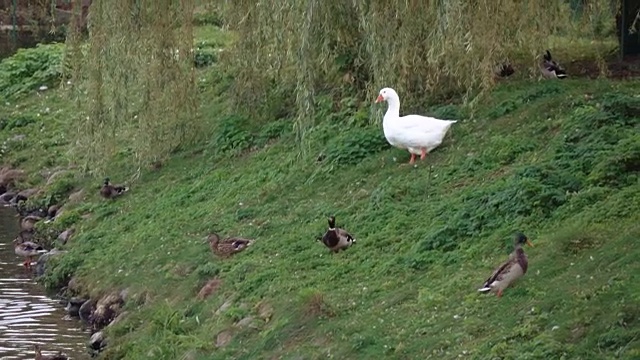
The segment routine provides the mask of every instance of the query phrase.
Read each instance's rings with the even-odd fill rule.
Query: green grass
[[[307,151],[300,157],[290,119],[284,118],[260,126],[252,119],[222,112],[226,107],[218,87],[202,85],[202,120],[209,124],[211,140],[177,154],[158,171],[144,172],[128,194],[114,202],[102,201],[97,193],[101,179],[68,178],[60,180],[87,192],[88,200],[69,212],[68,219],[81,229],[67,247],[68,251],[44,281],[57,286],[75,274],[85,292],[98,296],[112,289],[131,289],[125,319],[108,330],[111,340],[104,359],[322,359],[410,359],[632,359],[640,357],[640,265],[636,243],[640,233],[640,119],[639,82],[572,79],[563,81],[511,81],[499,86],[473,109],[455,105],[430,107],[422,112],[460,119],[443,145],[415,168],[407,166],[409,153],[386,146],[381,127],[367,127],[370,105],[346,101],[337,106],[320,98],[316,125],[307,135]],[[10,144],[1,160],[32,171],[24,186],[41,183],[40,169],[71,165],[65,161],[72,108],[59,89],[9,105],[0,104],[0,112],[11,119],[27,115],[36,120],[0,131],[3,139],[25,134],[24,143]],[[512,235],[517,229],[527,234],[536,247],[526,249],[530,262],[528,274],[500,299],[475,291],[512,249]],[[257,243],[226,261],[213,257],[203,238],[210,231],[255,238]],[[357,245],[334,256],[313,238],[324,232],[329,214],[358,238]],[[215,275],[224,280],[219,291],[204,301],[195,299],[200,288]],[[227,347],[215,349],[216,334],[226,330],[234,336]],[[274,309],[267,323],[257,314],[265,303]],[[126,178],[116,162],[110,175],[116,183]],[[248,316],[256,317],[253,328],[233,325]],[[213,67],[199,73],[204,79],[219,79]],[[50,193],[69,193],[69,186],[54,185]],[[224,302],[231,304],[226,311],[217,312]]]

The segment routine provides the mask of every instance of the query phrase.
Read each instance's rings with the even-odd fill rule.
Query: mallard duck
[[[38,344],[34,345],[35,353],[35,360],[69,360],[68,356],[62,354],[61,350],[55,355],[42,355],[40,347]]]
[[[128,187],[121,185],[112,185],[108,177],[104,179],[103,187],[102,185],[100,192],[101,196],[107,199],[113,199],[121,195],[125,192],[129,190]]]
[[[515,237],[515,249],[510,255],[508,260],[495,270],[491,276],[486,280],[482,287],[477,291],[484,292],[496,291],[498,297],[501,297],[504,290],[511,284],[523,276],[527,272],[528,264],[527,256],[521,246],[526,243],[528,245],[534,247],[525,234],[518,232]]]
[[[423,160],[429,152],[438,147],[442,142],[446,134],[452,125],[458,121],[454,120],[443,120],[435,118],[418,115],[412,115],[400,116],[400,101],[397,92],[391,88],[382,88],[375,102],[378,103],[384,101],[388,102],[388,108],[383,118],[383,129],[385,137],[389,144],[395,147],[409,150],[411,157],[409,164],[414,164],[416,155],[420,155],[420,159]]]
[[[553,60],[551,54],[549,50],[547,50],[543,57],[543,60],[541,64],[541,71],[544,77],[549,78],[556,78],[563,79],[568,76],[566,72],[557,62]]]
[[[212,251],[215,254],[222,257],[230,256],[243,250],[250,246],[254,241],[254,240],[236,237],[232,237],[221,239],[217,233],[213,233],[208,236],[209,245]]]
[[[29,241],[24,241],[20,236],[13,241],[15,254],[25,258],[23,264],[25,268],[30,269],[32,260],[32,257],[47,252],[43,247],[33,242]]]
[[[328,224],[329,228],[319,240],[333,252],[336,253],[347,248],[356,243],[356,239],[349,233],[345,230],[335,226],[335,217],[331,215],[328,219]]]
[[[29,215],[21,219],[20,225],[22,230],[31,231],[34,229],[36,223],[43,219],[44,218],[37,215]]]

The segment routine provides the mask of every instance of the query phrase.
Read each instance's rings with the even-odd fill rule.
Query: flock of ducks
[[[540,70],[543,76],[544,77],[549,79],[554,78],[563,79],[569,76],[566,71],[558,62],[554,61],[549,50],[546,50],[542,60],[540,63]],[[513,66],[507,62],[499,65],[495,70],[495,74],[499,77],[507,77],[515,73]]]
[[[414,165],[417,154],[422,161],[429,153],[440,145],[449,130],[456,120],[445,120],[419,115],[410,115],[400,116],[400,98],[395,90],[387,87],[380,90],[376,103],[387,102],[388,108],[383,118],[383,126],[384,136],[390,145],[409,151],[411,157],[409,163]],[[518,232],[515,236],[514,249],[507,260],[498,266],[478,291],[484,293],[496,292],[497,297],[501,297],[504,290],[517,280],[526,274],[528,267],[528,259],[521,245],[534,246],[523,233]],[[58,208],[50,209],[46,212],[41,209],[24,215],[21,225],[23,232],[14,240],[15,254],[25,258],[23,265],[30,269],[33,257],[48,252],[43,247],[27,239],[36,222],[45,218],[51,222]],[[328,221],[328,228],[324,234],[315,240],[322,242],[332,253],[344,251],[356,243],[356,239],[346,230],[336,226],[335,216],[329,216]],[[255,240],[237,237],[221,238],[216,232],[206,236],[211,250],[214,255],[225,258],[243,251],[253,244]],[[567,78],[567,73],[552,57],[551,52],[547,50],[540,65],[541,71],[545,78]],[[104,198],[113,200],[130,190],[125,185],[112,185],[109,178],[105,178],[99,194]],[[61,354],[46,356],[42,355],[40,348],[35,345],[36,360],[67,360],[66,356]],[[515,73],[511,64],[501,64],[497,71],[497,75],[505,77]]]

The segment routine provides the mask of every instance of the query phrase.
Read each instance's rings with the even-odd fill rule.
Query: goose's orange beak
[[[380,95],[379,94],[375,102],[376,103],[378,103],[384,101],[384,98]]]
[[[528,245],[532,247],[534,247],[534,246],[527,238],[526,244],[527,242],[527,246]]]

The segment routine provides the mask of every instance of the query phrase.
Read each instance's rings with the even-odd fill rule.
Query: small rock
[[[62,176],[68,172],[67,170],[60,170],[53,172],[48,178],[46,184],[48,186],[52,184],[56,179]]]
[[[238,327],[249,327],[254,328],[256,327],[254,323],[254,317],[250,316],[248,316],[236,323],[237,328]]]
[[[61,245],[65,245],[70,238],[73,234],[75,230],[72,228],[71,228],[64,231],[60,234],[58,235],[57,239],[60,243]]]
[[[71,292],[76,293],[79,291],[80,287],[77,277],[73,276],[69,281],[67,285],[67,287]]]
[[[226,300],[216,312],[215,314],[217,315],[223,313],[230,308],[232,304],[231,300]]]
[[[258,316],[266,322],[269,322],[271,318],[273,315],[274,311],[273,307],[269,304],[265,302],[261,302],[258,306]]]
[[[80,319],[87,323],[89,323],[92,312],[93,312],[94,306],[93,302],[89,299],[83,303],[79,310],[79,315]]]
[[[54,249],[42,255],[38,258],[35,270],[35,274],[37,278],[38,277],[43,276],[46,270],[46,264],[50,258],[61,254],[66,253],[66,251],[62,251],[57,249]]]
[[[210,296],[217,291],[222,284],[222,280],[218,278],[215,278],[210,280],[202,287],[197,296],[201,300],[205,299]]]
[[[19,192],[17,195],[19,195],[29,198],[38,193],[39,191],[38,189],[32,188],[31,189],[27,189]]]
[[[48,90],[48,86],[44,85],[43,85],[39,87],[39,91],[44,91]]]
[[[228,330],[224,330],[218,334],[216,338],[216,347],[221,348],[219,347],[223,347],[227,345],[231,342],[232,338],[232,333]]]
[[[75,317],[79,317],[79,314],[80,308],[86,301],[86,299],[77,297],[72,297],[67,303],[67,305],[65,309],[68,313],[71,316]]]
[[[90,347],[92,350],[99,351],[103,349],[107,344],[106,339],[103,332],[102,331],[98,331],[91,336],[90,341]]]
[[[114,326],[115,325],[128,315],[128,312],[124,311],[117,316],[109,323],[108,327]]]
[[[76,204],[82,202],[84,199],[84,190],[82,189],[70,194],[68,199],[70,204]]]
[[[130,289],[128,288],[124,288],[126,289],[121,290],[119,294],[119,295],[123,302],[126,302],[130,292]]]

